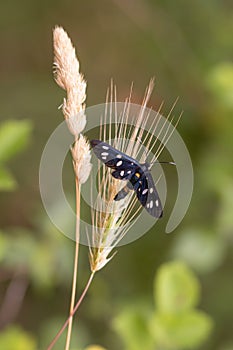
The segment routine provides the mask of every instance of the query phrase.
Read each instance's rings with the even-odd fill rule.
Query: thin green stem
[[[77,176],[76,178],[76,235],[75,240],[76,238],[75,247],[74,265],[73,270],[73,278],[72,289],[70,307],[70,314],[74,308],[75,300],[77,283],[78,265],[79,250],[80,230],[80,186]],[[73,318],[71,317],[69,321],[69,322],[66,341],[65,350],[69,350],[70,346],[71,337],[72,329]]]

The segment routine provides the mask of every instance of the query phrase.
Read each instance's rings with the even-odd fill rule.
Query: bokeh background
[[[117,255],[97,276],[75,322],[72,343],[73,349],[84,349],[87,345],[95,343],[112,350],[125,349],[137,350],[140,342],[135,340],[144,330],[143,312],[154,309],[153,286],[154,276],[164,263],[182,261],[197,279],[200,289],[197,308],[208,314],[212,324],[212,331],[208,331],[201,341],[188,346],[182,343],[183,334],[179,340],[173,338],[175,330],[168,331],[162,350],[187,348],[233,350],[232,332],[233,316],[233,263],[232,254],[233,212],[233,167],[232,158],[233,136],[233,65],[232,60],[233,42],[232,2],[228,0],[184,1],[137,0],[65,1],[20,1],[9,0],[1,3],[0,20],[0,104],[1,108],[0,117],[0,214],[0,348],[5,350],[18,349],[32,350],[45,348],[64,320],[68,312],[72,275],[74,244],[57,231],[47,217],[40,198],[38,179],[39,164],[44,145],[51,133],[62,119],[62,114],[57,108],[61,103],[65,93],[53,82],[52,67],[53,58],[52,39],[52,29],[57,24],[62,25],[71,37],[81,62],[81,70],[88,82],[87,106],[105,102],[106,91],[112,77],[117,85],[119,102],[124,100],[129,93],[131,82],[134,82],[133,102],[140,103],[150,78],[155,77],[156,86],[149,105],[155,108],[165,101],[164,114],[168,112],[176,98],[180,97],[175,110],[179,113],[182,109],[184,113],[178,128],[189,150],[193,163],[195,179],[193,198],[188,213],[180,226],[170,236],[164,233],[167,220],[175,199],[177,181],[173,179],[174,170],[168,170],[170,198],[166,206],[164,219],[157,223],[153,229],[136,242],[120,248]],[[81,291],[89,274],[88,251],[86,247],[81,247],[78,290]],[[67,194],[75,190],[71,161],[68,157],[64,179]],[[154,345],[147,344],[142,349],[159,349]],[[63,349],[63,338],[56,349]]]

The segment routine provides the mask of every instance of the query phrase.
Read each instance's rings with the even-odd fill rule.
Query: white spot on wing
[[[148,203],[147,206],[148,209],[150,207],[150,203]]]
[[[124,176],[124,171],[123,169],[120,173],[120,176]]]
[[[154,193],[152,192],[154,191],[152,187],[150,189],[150,193]]]
[[[121,165],[122,165],[123,162],[121,160],[117,162],[116,165],[117,167]]]
[[[115,157],[118,158],[120,158],[118,159],[122,158],[122,155],[119,154]]]
[[[106,150],[110,149],[109,148],[108,146],[103,145],[102,148]]]
[[[155,204],[158,208],[159,204],[158,198],[155,202]]]
[[[103,156],[108,156],[109,153],[108,152],[104,152],[100,154]]]
[[[144,189],[142,193],[142,195],[145,195],[148,191],[148,189]]]
[[[151,210],[153,207],[153,201],[151,200],[149,204]]]
[[[131,170],[130,170],[126,172],[128,173],[126,174],[131,174]]]
[[[102,159],[105,160],[108,158],[106,156],[102,156]]]

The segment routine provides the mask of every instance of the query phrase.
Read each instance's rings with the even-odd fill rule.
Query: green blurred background
[[[88,82],[87,107],[104,102],[107,88],[112,77],[118,87],[118,98],[121,102],[129,93],[131,82],[134,82],[133,102],[140,103],[150,78],[155,77],[156,86],[150,104],[156,109],[165,100],[164,115],[179,95],[176,111],[185,110],[178,128],[189,150],[193,163],[195,179],[193,198],[188,213],[180,226],[170,235],[164,234],[165,228],[176,192],[176,181],[172,182],[172,170],[168,170],[170,195],[164,220],[156,224],[152,230],[136,242],[120,248],[117,255],[97,276],[75,322],[73,337],[73,349],[82,349],[89,344],[96,343],[112,350],[137,348],[124,334],[131,326],[131,321],[120,314],[132,304],[140,309],[153,309],[153,278],[161,264],[171,261],[182,260],[198,278],[201,290],[198,307],[213,319],[213,329],[207,340],[196,348],[208,350],[212,349],[233,350],[232,328],[233,320],[232,236],[233,228],[233,166],[232,159],[233,137],[233,65],[232,61],[233,41],[232,2],[228,0],[186,1],[151,0],[67,1],[16,1],[10,0],[1,3],[0,20],[0,41],[1,45],[0,74],[1,127],[0,132],[0,204],[1,208],[0,225],[0,326],[0,348],[4,350],[18,349],[29,350],[45,348],[66,317],[69,305],[74,244],[59,233],[47,217],[40,198],[38,176],[40,157],[48,137],[62,119],[62,114],[57,108],[61,103],[65,93],[53,82],[52,67],[53,58],[52,29],[57,24],[63,26],[70,36],[77,49],[82,71]],[[90,274],[86,247],[82,247],[80,257],[79,292]],[[73,193],[74,188],[71,161],[66,162],[67,170],[64,179],[67,192]],[[167,344],[162,350],[187,348]],[[64,338],[56,349],[63,348]]]

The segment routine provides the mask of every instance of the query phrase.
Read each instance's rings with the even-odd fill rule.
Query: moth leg
[[[134,189],[133,186],[130,181],[129,181],[126,186],[127,186],[129,190],[133,190]]]
[[[124,199],[128,194],[130,192],[130,188],[129,188],[128,184],[124,187],[115,195],[114,200],[117,201]]]

